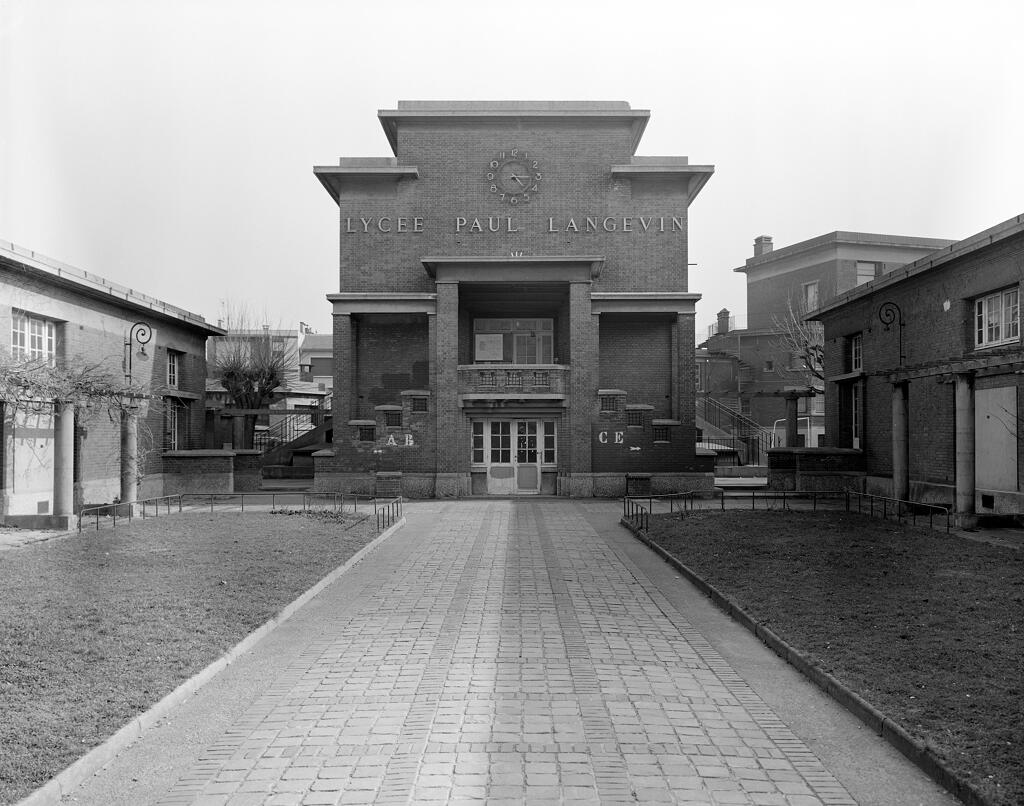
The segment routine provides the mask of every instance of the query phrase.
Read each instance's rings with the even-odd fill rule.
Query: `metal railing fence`
[[[400,496],[392,499],[384,500],[373,499],[378,532],[382,532],[398,521],[403,517],[402,506],[403,499]]]
[[[623,517],[638,527],[646,531],[650,515],[663,505],[665,514],[673,515],[678,512],[680,519],[690,512],[714,510],[726,511],[728,501],[733,509],[746,508],[748,500],[750,510],[815,511],[822,507],[895,519],[917,525],[919,518],[927,517],[929,527],[935,529],[935,518],[944,518],[945,533],[949,533],[952,526],[952,509],[944,506],[868,494],[853,490],[833,491],[813,491],[755,490],[748,493],[726,493],[722,489],[684,491],[667,494],[623,497]]]

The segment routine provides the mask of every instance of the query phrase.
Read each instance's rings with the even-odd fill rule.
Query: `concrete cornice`
[[[691,314],[695,313],[695,305],[701,298],[701,294],[697,293],[670,291],[654,292],[595,292],[591,294],[592,312],[596,314],[609,313],[656,313]]]
[[[314,174],[334,200],[338,202],[341,194],[346,186],[364,186],[374,183],[396,183],[401,181],[418,179],[419,175],[417,166],[399,166],[394,158],[381,158],[379,159],[343,159],[338,166],[314,166],[313,170]]]
[[[612,165],[611,170],[612,178],[622,178],[640,182],[646,181],[685,184],[689,200],[693,200],[714,173],[714,165],[689,165],[686,157],[634,157],[629,165]]]
[[[429,276],[439,282],[525,282],[588,282],[598,278],[605,261],[604,256],[433,256],[423,257],[421,261]]]
[[[332,305],[332,315],[368,313],[415,313],[436,314],[436,293],[352,292],[327,294],[327,299]]]
[[[631,153],[635,152],[650,116],[649,110],[631,109],[628,102],[556,101],[399,101],[397,110],[378,110],[378,116],[393,152],[397,155],[397,134],[399,125],[430,121],[458,122],[461,126],[505,120],[510,122],[547,121],[619,120],[629,124],[631,131]]]

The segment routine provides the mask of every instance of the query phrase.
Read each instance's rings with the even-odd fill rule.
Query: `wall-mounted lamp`
[[[143,322],[137,322],[132,325],[124,343],[124,355],[125,377],[126,384],[131,385],[132,381],[133,351],[133,344],[139,344],[138,356],[144,360],[148,360],[148,356],[145,350],[145,345],[151,340],[152,334],[151,326]]]
[[[903,346],[903,330],[905,323],[900,307],[895,302],[887,301],[882,304],[879,309],[878,315],[887,332],[893,324],[897,324],[898,330],[899,363],[901,367],[905,360],[905,356]]]

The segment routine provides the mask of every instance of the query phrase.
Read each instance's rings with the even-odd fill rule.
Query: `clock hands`
[[[524,182],[522,177],[516,174],[510,174],[510,179],[512,179],[519,183],[521,186],[526,187],[527,182]]]

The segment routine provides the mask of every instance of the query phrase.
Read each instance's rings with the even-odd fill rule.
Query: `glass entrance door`
[[[516,459],[516,484],[518,493],[537,493],[540,488],[540,469],[537,445],[538,424],[536,420],[519,420],[517,424]]]
[[[539,492],[541,483],[541,469],[542,451],[538,450],[539,425],[537,420],[494,420],[486,423],[488,448],[486,452],[487,476],[487,493],[495,495],[534,494]]]

